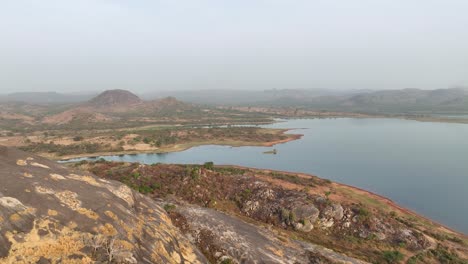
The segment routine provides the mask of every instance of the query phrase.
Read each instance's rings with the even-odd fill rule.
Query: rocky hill
[[[141,114],[152,113],[159,111],[177,110],[181,110],[194,107],[192,105],[182,102],[173,97],[169,97],[153,100],[145,101],[140,99],[137,95],[125,90],[109,90],[103,92],[86,103],[80,105],[79,108],[86,108],[98,112],[111,112],[132,113],[137,112]]]
[[[88,170],[103,178],[119,180],[132,188],[152,197],[168,210],[173,223],[190,236],[196,238],[195,243],[212,263],[220,262],[223,255],[235,260],[251,259],[274,263],[287,259],[292,261],[287,263],[403,263],[468,263],[468,238],[403,208],[383,197],[348,186],[335,183],[310,175],[224,166],[216,167],[209,163],[202,165],[168,165],[164,164],[144,165],[136,163],[126,163],[98,161],[75,164],[79,168]]]
[[[139,104],[143,102],[138,96],[128,91],[124,90],[108,90],[103,92],[86,103],[87,106],[98,108],[122,107],[126,107],[133,106]]]
[[[87,173],[73,172],[51,161],[10,148],[0,147],[0,263],[96,263],[109,263],[206,263],[205,257],[173,225],[164,210],[150,199],[117,182],[99,179]]]
[[[64,111],[54,114],[45,116],[40,122],[50,125],[68,125],[72,123],[82,126],[86,126],[95,127],[96,124],[123,124],[127,122],[141,123],[148,122],[155,119],[185,111],[192,111],[196,108],[190,104],[179,101],[175,97],[170,97],[156,100],[148,101],[141,100],[137,95],[125,90],[109,90],[103,92],[97,96],[86,102],[74,106]]]

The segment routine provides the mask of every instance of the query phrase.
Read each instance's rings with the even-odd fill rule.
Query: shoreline
[[[271,147],[278,144],[281,144],[300,139],[302,138],[303,134],[286,134],[286,132],[299,129],[300,128],[286,128],[284,129],[279,129],[281,133],[287,135],[287,139],[270,142],[257,143],[253,142],[246,142],[240,141],[228,143],[221,141],[216,141],[196,142],[177,144],[172,146],[159,149],[143,150],[128,150],[113,152],[105,152],[87,153],[72,155],[67,155],[59,157],[54,155],[48,155],[48,153],[39,153],[37,154],[53,160],[64,162],[72,159],[85,158],[95,158],[101,156],[115,156],[126,155],[149,154],[160,154],[178,152],[184,151],[196,147],[209,145],[238,147],[248,146],[257,147]],[[329,116],[307,116],[297,117],[287,116],[276,119],[270,123],[260,123],[263,124],[270,124],[284,122],[284,120],[299,119],[326,119],[345,118],[368,119],[379,119],[377,118],[407,120],[421,122],[446,123],[457,124],[468,124],[468,119],[435,118],[430,116],[424,117],[414,117],[402,115],[387,115],[352,113],[348,114],[343,112],[343,115]],[[151,125],[146,127],[152,127]]]
[[[365,195],[373,198],[388,205],[389,206],[406,214],[411,215],[426,221],[433,225],[446,230],[450,232],[461,236],[468,240],[468,235],[454,229],[436,221],[411,209],[398,204],[389,198],[384,196],[362,188],[334,181],[330,181],[335,185],[349,189],[353,191],[362,193]],[[275,172],[289,175],[293,175],[306,178],[315,177],[322,179],[325,179],[316,175],[300,172],[285,171],[279,170],[266,169],[236,165],[222,164],[224,165],[215,165],[218,167],[231,167],[235,168],[255,171],[270,172]]]
[[[279,144],[283,144],[292,141],[298,140],[302,138],[304,134],[284,134],[289,131],[294,130],[294,129],[281,129],[280,133],[288,136],[286,139],[274,141],[257,143],[253,142],[241,141],[226,142],[220,141],[196,142],[186,143],[182,144],[178,144],[168,147],[159,149],[147,150],[131,150],[115,152],[99,152],[90,154],[88,153],[72,155],[68,155],[59,157],[52,155],[47,155],[47,153],[38,153],[38,155],[42,156],[55,161],[64,162],[69,162],[70,160],[82,158],[96,158],[102,156],[115,156],[126,155],[149,154],[157,154],[172,153],[184,151],[195,147],[213,145],[217,146],[240,147],[271,147]]]
[[[245,146],[262,147],[271,147],[278,144],[282,144],[303,138],[303,134],[286,134],[288,138],[281,140],[260,143],[250,142],[224,142],[220,141],[200,142],[194,142],[179,144],[157,150],[133,150],[114,152],[104,152],[100,153],[69,155],[61,157],[52,156],[40,154],[39,155],[61,162],[74,162],[69,160],[84,158],[96,158],[100,156],[113,156],[126,155],[149,154],[160,154],[178,152],[184,151],[195,147],[211,145],[220,146],[241,147]],[[333,184],[363,193],[367,196],[371,197],[392,207],[406,214],[411,215],[426,221],[431,224],[468,239],[468,235],[454,229],[438,222],[413,210],[398,204],[389,198],[379,194],[354,186],[333,181]],[[422,122],[430,122],[447,123],[443,121],[436,121],[431,119],[419,120],[410,117],[400,116],[378,116],[356,117],[349,117],[344,116],[340,117],[321,117],[326,119],[331,118],[384,118],[410,120]],[[295,172],[248,167],[237,165],[217,165],[220,166],[227,166],[246,169],[268,171],[307,177],[319,177],[315,175],[299,172]],[[280,133],[284,134],[289,131],[299,129],[297,128],[290,128],[288,129],[281,129]],[[287,119],[311,119],[311,117],[297,118],[284,118]],[[281,122],[281,120],[277,120],[275,122]]]
[[[331,116],[323,115],[299,116],[288,116],[280,117],[280,119],[288,120],[299,119],[335,119],[339,118],[362,119],[393,119],[414,121],[423,122],[441,123],[454,124],[468,124],[468,118],[442,118],[430,116],[424,116],[416,117],[418,116],[395,115],[375,115],[369,114],[355,115],[357,116],[344,114],[342,115],[329,115]]]
[[[464,233],[430,218],[409,208],[399,204],[387,197],[371,191],[355,186],[335,181],[330,180],[332,185],[340,188],[344,188],[360,195],[374,199],[379,202],[383,203],[403,215],[411,216],[423,221],[424,222],[419,221],[420,224],[425,227],[427,223],[433,227],[458,236],[462,237],[466,240],[468,240],[468,234]],[[277,170],[236,165],[228,164],[215,164],[215,167],[222,168],[234,168],[247,170],[253,172],[260,172],[267,173],[274,172],[304,178],[313,178],[315,177],[324,180],[328,180],[316,175],[308,173],[289,171]],[[141,163],[139,162],[124,162],[127,163]],[[73,161],[65,162],[66,163],[73,163]],[[191,164],[189,163],[180,163],[183,164]],[[179,163],[175,163],[173,164],[179,165]],[[302,136],[301,134],[296,136]],[[293,140],[292,139],[285,142]]]
[[[355,118],[359,119],[372,118],[382,118],[395,119],[410,120],[422,122],[447,123],[468,124],[468,113],[460,113],[456,114],[450,113],[419,113],[377,113],[353,111],[338,111],[329,110],[323,111],[315,109],[300,109],[304,112],[298,115],[289,113],[288,107],[260,107],[261,110],[254,111],[240,110],[241,111],[252,113],[257,113],[270,115],[274,119],[278,118],[281,119],[312,119]],[[244,107],[238,107],[242,109]]]

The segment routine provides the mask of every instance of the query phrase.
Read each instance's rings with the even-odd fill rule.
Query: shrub
[[[203,166],[205,169],[213,170],[214,168],[214,163],[212,162],[205,162]]]
[[[449,237],[448,240],[449,240],[456,243],[463,245],[465,244],[463,240],[457,237]]]
[[[233,264],[234,262],[232,259],[228,258],[227,259],[223,259],[221,262],[221,264]]]
[[[248,199],[251,195],[252,194],[252,190],[251,190],[248,188],[244,189],[241,193],[241,196],[244,200]]]
[[[176,206],[172,204],[165,204],[164,206],[164,210],[167,212],[169,212],[173,210],[175,210]]]
[[[449,251],[448,250],[448,249],[444,247],[439,244],[436,249],[431,249],[430,248],[429,253],[441,263],[446,264],[444,263],[451,264],[464,264],[467,263],[456,254]]]
[[[227,258],[223,260],[219,263],[222,264],[233,264],[234,263],[232,259],[228,258]]]
[[[153,183],[152,182],[151,187],[153,190],[156,189],[161,189],[161,184],[159,183]]]
[[[372,217],[371,212],[367,209],[363,207],[361,207],[357,210],[358,220],[360,223],[365,225],[369,227],[369,226],[373,225]]]
[[[290,222],[295,222],[297,219],[296,215],[292,210],[289,214],[289,218]]]
[[[288,221],[289,223],[290,211],[284,208],[281,208],[280,214],[280,218],[281,222],[287,223]]]
[[[163,145],[162,141],[158,139],[154,144],[156,147],[161,147]]]
[[[132,176],[134,179],[138,179],[140,177],[140,173],[136,172],[135,171],[132,175]]]
[[[77,167],[78,166],[86,164],[88,164],[88,161],[86,160],[82,160],[76,163]]]
[[[362,207],[360,209],[359,207],[358,215],[364,218],[368,217],[370,216],[370,212],[366,209]]]
[[[153,190],[150,186],[144,185],[142,187],[141,185],[138,189],[139,192],[143,194],[147,194],[152,192]]]
[[[84,138],[81,136],[75,136],[73,139],[73,141],[82,141]]]
[[[397,251],[384,251],[383,254],[383,258],[386,262],[390,264],[395,263],[399,263],[402,259],[403,261],[404,256],[401,252]]]

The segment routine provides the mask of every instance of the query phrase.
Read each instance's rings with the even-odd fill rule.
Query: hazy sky
[[[22,91],[64,91],[99,90],[119,88],[142,92],[146,91],[223,88],[229,89],[312,88],[357,89],[444,88],[456,85],[468,85],[468,0],[219,0],[2,0],[0,4],[0,93]]]

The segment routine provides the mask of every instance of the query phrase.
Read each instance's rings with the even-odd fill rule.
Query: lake
[[[338,118],[336,119],[307,119],[291,120],[263,126],[271,128],[296,128],[289,133],[300,133],[305,135],[302,139],[271,147],[245,147],[205,146],[195,147],[182,152],[159,154],[145,154],[102,157],[108,160],[149,163],[203,163],[210,160],[217,164],[226,164],[309,173],[324,178],[362,188],[385,196],[400,204],[430,218],[464,233],[468,233],[468,124],[435,123],[396,119],[366,119]],[[262,153],[273,149],[278,150],[276,155]]]

